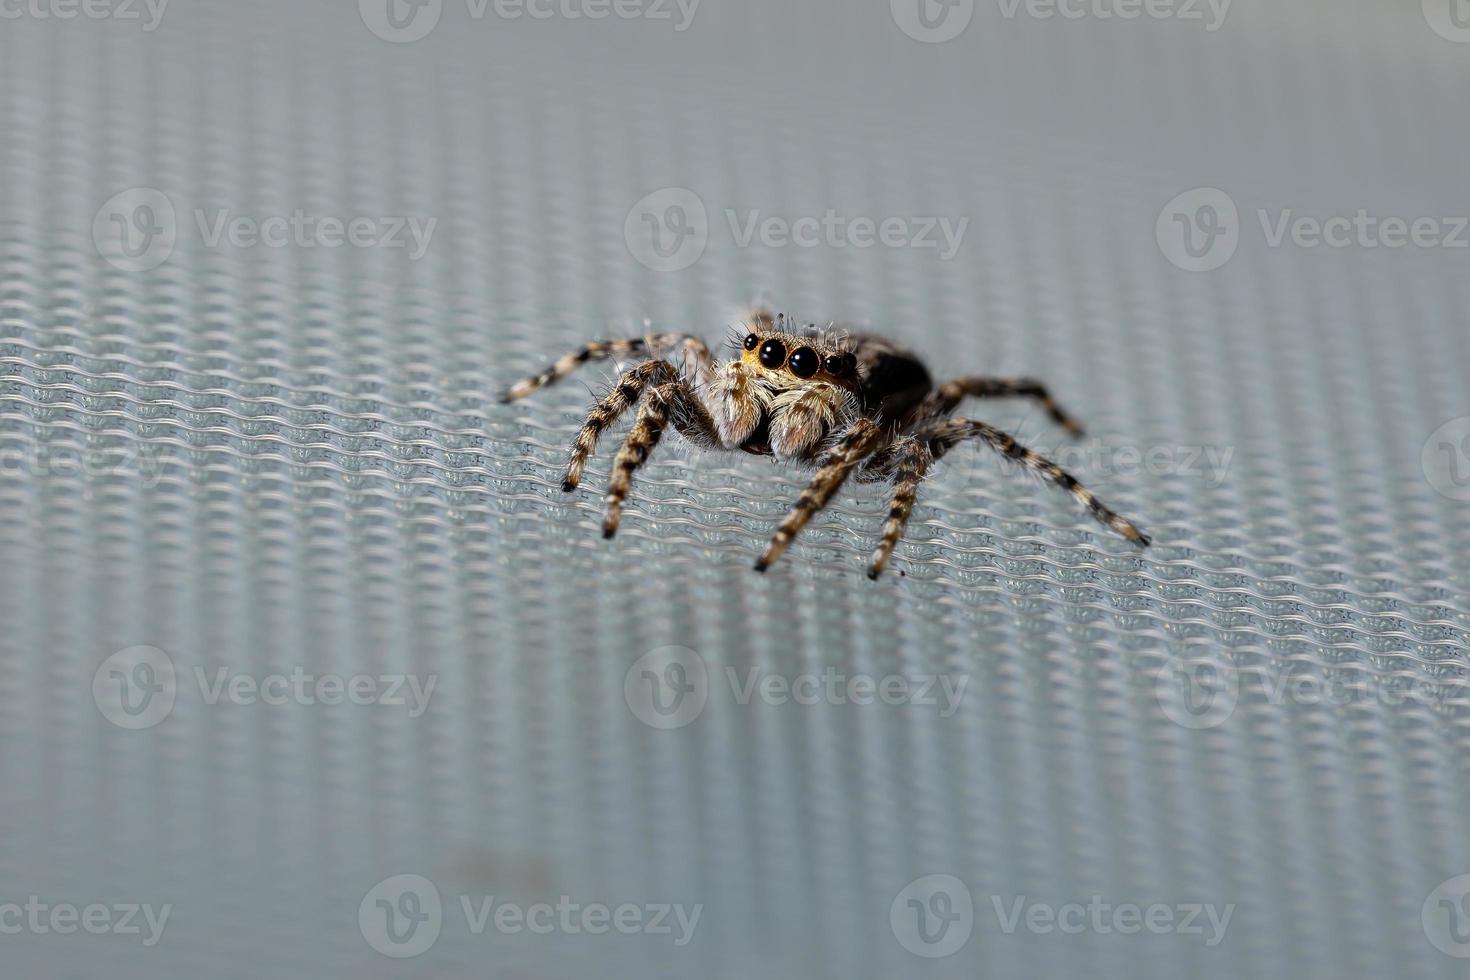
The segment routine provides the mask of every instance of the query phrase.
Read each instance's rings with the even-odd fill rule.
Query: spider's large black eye
[[[754,351],[759,341],[759,339],[756,334],[752,333],[744,337],[743,345],[745,350],[750,351]]]
[[[785,363],[786,357],[785,345],[779,340],[773,339],[765,342],[761,347],[759,353],[759,359],[762,365],[773,370],[780,368]]]
[[[812,348],[806,347],[799,347],[790,355],[789,366],[790,371],[799,378],[810,378],[817,372],[820,362],[820,358]]]
[[[840,376],[844,374],[846,369],[846,359],[841,355],[830,355],[825,358],[823,368],[827,374],[836,376]]]

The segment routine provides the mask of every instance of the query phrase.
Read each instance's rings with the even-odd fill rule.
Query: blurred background
[[[1470,9],[1463,0],[815,0],[796,6],[769,0],[5,0],[0,23],[0,973],[41,977],[1061,976],[1463,976],[1470,961],[1470,664],[1470,279],[1464,95],[1470,76]],[[888,502],[884,487],[850,487],[764,578],[749,568],[805,479],[762,458],[696,454],[670,437],[640,474],[616,540],[598,535],[608,445],[576,495],[559,491],[564,449],[611,363],[510,407],[495,403],[502,387],[588,339],[684,329],[723,341],[751,302],[882,331],[916,348],[942,373],[1037,374],[1090,429],[1072,442],[1025,403],[965,406],[1056,458],[1155,538],[1142,554],[979,446],[956,450],[934,471],[885,577],[863,577]]]

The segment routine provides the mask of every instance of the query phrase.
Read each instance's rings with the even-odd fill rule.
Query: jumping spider
[[[702,339],[684,333],[590,343],[508,389],[501,400],[513,402],[563,378],[587,361],[643,357],[588,414],[572,448],[562,489],[575,490],[601,433],[634,404],[639,405],[636,421],[616,457],[606,498],[604,537],[614,536],[634,472],[645,462],[669,423],[692,444],[708,450],[740,450],[817,468],[754,568],[763,572],[851,475],[861,482],[892,481],[893,496],[881,541],[870,560],[867,575],[875,579],[883,570],[913,508],[918,488],[932,463],[962,441],[975,438],[1071,494],[1100,522],[1141,547],[1150,541],[1136,526],[1111,510],[1055,463],[1024,447],[1010,435],[988,424],[950,415],[965,396],[1033,398],[1056,423],[1075,435],[1082,429],[1035,380],[972,376],[936,385],[918,357],[881,337],[798,328],[784,317],[760,311],[744,326],[735,359],[717,363]],[[677,356],[679,367],[663,358]]]

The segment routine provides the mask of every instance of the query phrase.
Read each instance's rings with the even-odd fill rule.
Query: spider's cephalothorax
[[[885,565],[912,510],[918,487],[932,463],[960,442],[975,438],[1075,496],[1099,521],[1136,544],[1147,546],[1150,540],[1129,521],[1114,513],[1066,472],[996,427],[951,415],[964,397],[1028,397],[1038,402],[1054,421],[1076,435],[1082,428],[1056,405],[1039,381],[967,376],[935,386],[926,367],[911,353],[881,337],[796,328],[783,316],[753,313],[738,335],[737,357],[716,362],[704,342],[691,335],[668,334],[590,344],[561,358],[541,373],[511,386],[502,400],[512,402],[566,376],[591,359],[644,357],[643,361],[625,372],[587,417],[573,445],[562,488],[574,491],[601,433],[629,408],[638,404],[637,418],[616,459],[606,498],[605,538],[615,534],[632,477],[670,425],[694,445],[710,450],[739,450],[816,467],[816,472],[755,566],[763,571],[848,479],[893,482],[893,497],[882,538],[867,571],[875,579]]]

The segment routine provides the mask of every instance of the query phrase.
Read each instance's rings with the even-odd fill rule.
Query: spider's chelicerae
[[[798,328],[785,318],[759,311],[737,333],[738,356],[722,363],[714,359],[705,343],[693,335],[669,334],[589,344],[506,390],[502,401],[514,401],[571,374],[579,365],[599,359],[643,357],[643,361],[623,373],[607,395],[590,411],[572,447],[562,489],[575,490],[601,433],[636,404],[637,418],[617,455],[605,501],[604,537],[615,535],[634,471],[645,462],[669,424],[695,446],[711,450],[739,450],[817,469],[754,567],[764,572],[809,520],[847,480],[892,482],[893,495],[882,538],[868,565],[870,579],[881,574],[912,510],[919,486],[933,463],[959,443],[975,438],[1071,494],[1100,522],[1141,547],[1150,541],[1135,525],[1109,509],[1071,475],[995,427],[951,414],[965,397],[1024,397],[1036,400],[1055,422],[1076,435],[1082,428],[1052,400],[1045,387],[1033,379],[968,376],[936,385],[918,357],[882,337]]]

